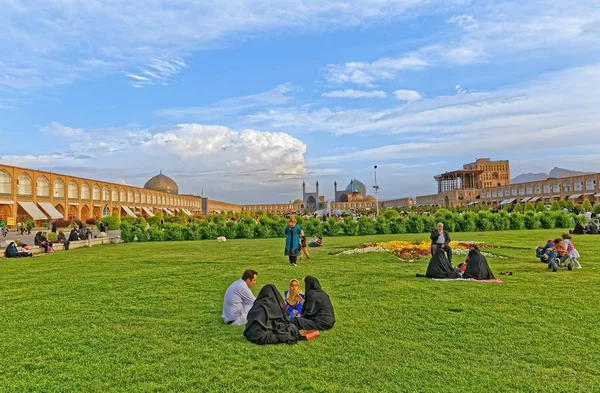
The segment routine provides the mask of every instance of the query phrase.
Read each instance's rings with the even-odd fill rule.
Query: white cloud
[[[85,131],[65,126],[58,123],[53,123],[45,128],[54,135],[61,135],[71,142],[65,151],[46,155],[6,156],[0,157],[3,163],[28,167],[42,167],[50,170],[67,167],[70,174],[90,177],[92,172],[95,178],[111,181],[123,181],[140,186],[160,169],[173,176],[178,183],[182,192],[199,194],[204,187],[212,198],[235,202],[265,202],[265,192],[274,197],[266,199],[270,202],[278,201],[276,196],[292,186],[299,186],[306,171],[304,156],[307,147],[304,143],[288,134],[280,132],[266,132],[249,129],[238,131],[226,127],[195,124],[183,124],[176,126],[142,130],[127,128],[114,128]]]
[[[82,129],[78,129],[65,126],[57,122],[51,122],[50,125],[41,127],[40,130],[45,133],[49,134],[55,137],[73,138],[80,139],[86,139],[87,141],[88,135]]]
[[[300,89],[289,83],[284,83],[270,90],[261,93],[225,99],[219,101],[209,106],[170,108],[156,111],[155,115],[177,118],[187,118],[191,117],[204,120],[209,119],[215,119],[223,116],[235,114],[247,110],[270,105],[276,106],[288,103],[293,98],[289,93]]]
[[[341,91],[332,91],[321,94],[325,97],[336,98],[386,98],[387,94],[383,91],[367,91],[359,90],[348,89]]]
[[[535,150],[541,141],[555,141],[559,145],[567,142],[570,150],[587,149],[600,142],[598,127],[600,116],[597,109],[600,104],[600,64],[591,66],[575,68],[543,76],[526,86],[489,92],[464,92],[459,86],[457,95],[420,100],[409,105],[376,110],[359,109],[347,110],[334,110],[325,108],[314,110],[308,107],[281,108],[249,116],[247,120],[250,124],[275,129],[280,127],[291,130],[330,132],[338,135],[355,134],[372,136],[376,134],[387,135],[402,134],[403,142],[350,153],[319,158],[319,162],[343,162],[343,160],[394,159],[435,156],[447,156],[492,154],[497,156],[518,151]]]
[[[414,90],[406,90],[400,89],[402,90],[398,90],[394,91],[394,94],[397,99],[403,101],[407,101],[409,102],[421,100],[423,98],[420,93]]]
[[[362,62],[348,62],[342,65],[329,65],[327,71],[326,79],[333,84],[341,84],[350,83],[368,86],[373,86],[373,83],[378,80],[386,80],[393,79],[402,71],[423,69],[429,65],[426,61],[416,55],[407,55],[409,56],[398,58],[383,58],[370,63]]]
[[[168,58],[164,59],[154,58],[145,66],[140,68],[140,70],[137,74],[131,73],[127,73],[127,77],[131,78],[132,86],[138,88],[149,85],[166,85],[171,77],[181,72],[181,71],[188,66],[184,60],[177,58]]]
[[[445,30],[433,37],[435,41],[394,57],[386,57],[369,62],[351,61],[341,64],[328,65],[325,77],[328,82],[335,84],[355,84],[374,87],[378,82],[397,78],[401,73],[417,69],[496,62],[505,62],[522,53],[530,53],[537,50],[549,50],[547,57],[558,51],[586,55],[600,52],[600,11],[595,0],[580,0],[575,8],[572,1],[558,0],[551,3],[542,0],[520,1],[505,0],[498,2],[480,2],[469,6],[469,14],[458,14],[448,20],[449,24],[456,25],[458,29]]]
[[[15,89],[32,89],[56,85],[124,70],[129,74],[150,79],[159,85],[167,77],[179,72],[185,65],[183,59],[194,51],[223,46],[278,29],[310,31],[358,26],[377,21],[388,21],[397,17],[410,18],[423,14],[433,3],[438,9],[462,4],[465,0],[407,0],[400,2],[393,0],[379,0],[375,2],[368,0],[312,0],[299,3],[280,0],[265,0],[260,2],[245,0],[218,1],[214,0],[197,1],[183,0],[167,3],[160,1],[130,0],[60,1],[25,2],[4,0],[0,17],[0,24],[3,28],[0,38],[0,83]]]

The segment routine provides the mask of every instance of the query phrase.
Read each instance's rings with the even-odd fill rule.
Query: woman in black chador
[[[489,267],[486,257],[482,255],[479,249],[476,245],[473,245],[468,255],[467,260],[467,265],[466,270],[463,275],[463,278],[469,278],[477,280],[490,280],[495,278]]]
[[[445,278],[459,278],[460,276],[458,269],[455,269],[448,260],[444,251],[442,248],[438,248],[434,255],[432,257],[429,263],[425,276],[431,278],[436,278],[440,279]]]
[[[252,307],[248,313],[246,327],[244,334],[247,340],[259,345],[284,343],[289,344],[295,344],[299,338],[298,328],[290,323],[286,310],[284,301],[276,287],[271,284],[264,286],[261,290]]]
[[[335,321],[333,306],[327,293],[323,291],[317,278],[310,276],[306,276],[304,280],[305,292],[305,299],[302,312],[301,317],[294,318],[290,321],[300,329],[305,330],[328,330],[334,327]]]

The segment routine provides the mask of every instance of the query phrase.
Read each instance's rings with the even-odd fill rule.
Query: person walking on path
[[[290,264],[293,266],[297,266],[297,259],[300,254],[300,238],[301,228],[297,223],[296,219],[293,215],[289,221],[288,225],[285,230],[286,239],[284,255],[288,256]]]

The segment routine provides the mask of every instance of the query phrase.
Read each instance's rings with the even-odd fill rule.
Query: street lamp
[[[376,213],[377,219],[379,215],[379,211],[378,194],[379,187],[377,184],[377,178],[376,173],[377,165],[375,165],[374,168],[375,185],[372,187],[375,189],[376,203]]]

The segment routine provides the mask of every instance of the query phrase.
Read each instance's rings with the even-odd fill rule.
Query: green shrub
[[[554,228],[555,224],[555,220],[553,215],[549,212],[544,212],[539,216],[540,224],[543,229],[550,229]]]
[[[57,239],[57,233],[53,232],[49,232],[47,235],[47,237],[48,241],[55,242]]]
[[[134,227],[133,226],[130,222],[126,221],[122,221],[120,225],[121,237],[122,240],[127,243],[132,242],[134,241],[135,235]]]
[[[398,211],[391,209],[387,209],[383,214],[384,217],[391,221],[392,220],[399,217],[400,216],[398,212]]]
[[[402,234],[407,233],[406,219],[399,217],[396,218],[391,220],[390,226],[391,232],[391,233],[396,234]]]
[[[553,213],[554,223],[554,227],[557,228],[569,228],[571,225],[571,219],[569,215],[563,211],[561,211]]]
[[[502,210],[506,212],[509,212],[510,208],[510,204],[509,203],[505,203],[503,206]]]
[[[494,215],[490,213],[479,213],[477,217],[475,222],[477,230],[478,231],[483,232],[492,231],[494,230],[494,226],[490,218]]]
[[[513,230],[520,230],[524,228],[524,217],[522,214],[514,213],[512,214],[511,214],[509,219],[510,221],[510,229]]]
[[[415,215],[410,215],[406,223],[407,231],[409,233],[423,233],[425,230],[425,225],[421,216]]]
[[[562,209],[566,207],[566,201],[562,200],[559,200],[558,202],[560,209]]]
[[[504,211],[501,212],[490,217],[490,221],[491,221],[493,225],[495,230],[498,231],[509,230],[510,228],[510,221],[508,213]]]
[[[532,202],[527,202],[524,209],[526,212],[529,211],[533,212],[535,211],[535,207]]]
[[[536,204],[536,209],[535,207],[536,212],[543,212],[547,211],[547,210],[544,204],[540,201]]]
[[[377,219],[376,226],[376,230],[378,234],[388,234],[392,233],[390,220],[383,216],[381,216]]]
[[[373,235],[377,233],[375,222],[372,218],[363,216],[361,216],[358,220],[358,235],[364,236],[367,235]]]
[[[358,232],[358,224],[354,219],[353,217],[346,217],[344,221],[344,234],[347,236],[355,236]]]
[[[590,212],[592,210],[592,206],[589,200],[590,199],[586,199],[583,203],[581,207],[581,209],[585,212]]]
[[[551,206],[550,212],[551,211],[560,211],[561,209],[560,205],[558,201],[554,201]]]
[[[596,203],[593,207],[592,212],[596,215],[600,215],[600,203]]]
[[[523,219],[524,217],[524,224],[525,228],[530,230],[534,229],[538,229],[540,226],[539,215],[534,214],[534,213],[529,212],[525,214],[524,213]]]

